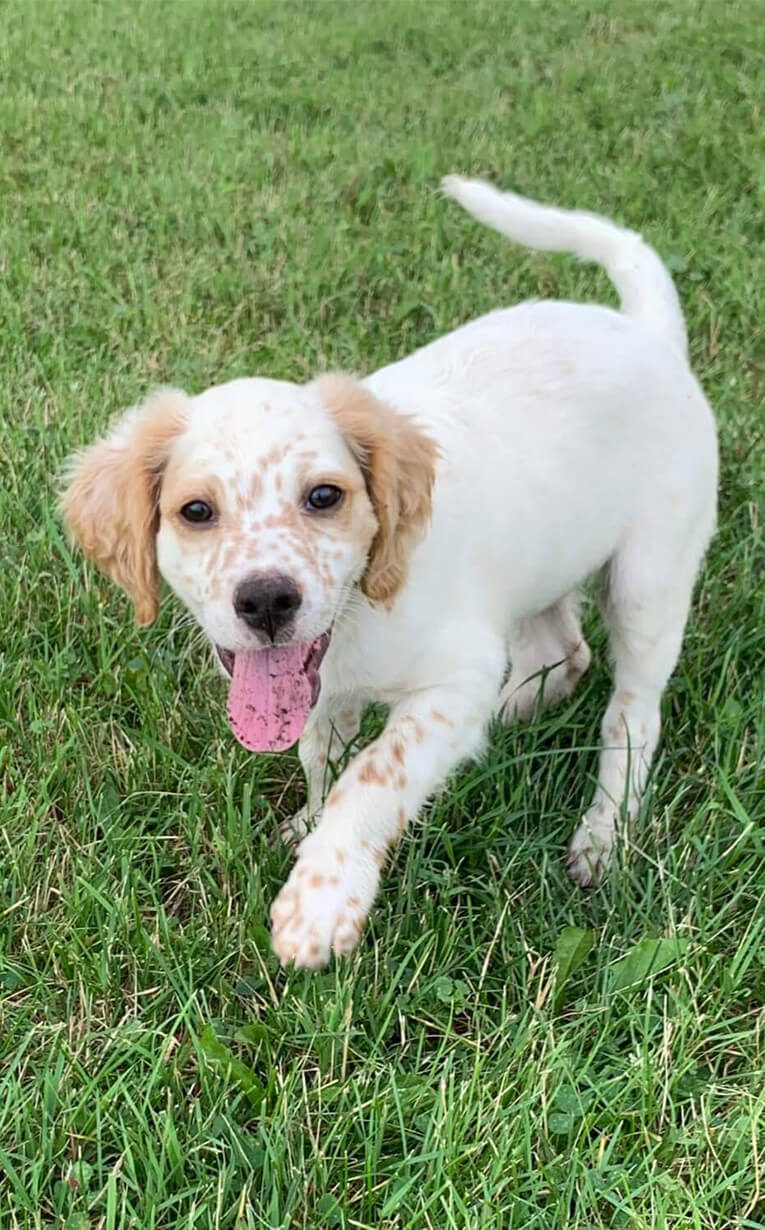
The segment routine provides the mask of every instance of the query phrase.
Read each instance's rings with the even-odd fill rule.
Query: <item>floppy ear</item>
[[[130,596],[134,604],[136,621],[143,626],[153,623],[157,615],[159,586],[155,551],[160,483],[173,438],[184,428],[188,403],[187,395],[175,390],[162,390],[150,397],[145,403],[124,413],[107,436],[73,459],[70,465],[68,485],[61,498],[61,508],[71,534],[83,551]]]
[[[344,374],[330,374],[319,379],[318,386],[320,396],[334,418],[361,467],[378,526],[361,583],[362,590],[371,601],[390,607],[406,579],[411,549],[424,533],[431,515],[431,497],[438,451],[436,446],[409,415],[393,410],[352,377]]]

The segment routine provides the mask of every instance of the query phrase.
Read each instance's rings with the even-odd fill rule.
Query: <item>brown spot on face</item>
[[[276,446],[263,456],[261,460],[261,468],[265,469],[272,465],[275,465],[282,461],[288,452],[288,446]]]
[[[404,746],[400,740],[394,740],[392,744],[392,754],[394,759],[399,765],[403,765],[405,758],[405,750]]]
[[[315,553],[311,546],[298,535],[295,531],[289,530],[283,520],[277,520],[276,524],[280,526],[283,532],[283,536],[284,542],[294,556],[308,564],[311,569],[315,568]]]
[[[302,528],[300,510],[292,503],[285,499],[281,499],[279,509],[283,524],[291,528],[293,532],[300,533]]]
[[[359,909],[361,905],[360,899],[355,895],[350,895],[347,900],[347,906],[351,909]]]
[[[309,882],[311,887],[318,888],[324,885],[324,876],[318,873],[311,874]]]
[[[339,848],[335,850],[335,858],[339,865],[344,865],[346,861],[346,853],[344,849],[339,849]]]
[[[407,784],[407,776],[402,772],[397,775],[395,779],[395,786],[399,791],[405,788]]]
[[[336,806],[341,802],[343,795],[342,791],[337,785],[331,790],[327,800],[327,806]]]
[[[248,538],[243,534],[230,532],[226,537],[226,544],[221,556],[220,569],[221,573],[226,574],[234,571],[243,559],[247,558],[249,553],[254,553],[254,541],[252,537]]]
[[[321,953],[321,947],[319,943],[314,940],[310,945],[308,950],[310,955],[314,957],[318,957]]]
[[[230,501],[234,513],[242,515],[249,506],[247,494],[243,491],[235,488],[230,497]]]
[[[439,710],[434,707],[431,711],[432,716],[435,721],[452,729],[453,725],[451,720]]]
[[[327,882],[330,886],[335,887],[339,886],[340,880],[339,876],[333,874],[327,877]]]

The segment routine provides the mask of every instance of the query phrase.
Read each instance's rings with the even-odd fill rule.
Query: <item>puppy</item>
[[[201,624],[231,680],[227,712],[236,737],[252,751],[279,751],[298,741],[309,801],[289,826],[298,847],[296,862],[271,911],[274,948],[282,962],[313,968],[354,948],[374,899],[385,858],[424,803],[461,763],[479,752],[496,709],[510,722],[569,696],[591,660],[578,618],[577,589],[589,576],[602,572],[615,687],[605,712],[597,788],[569,847],[568,872],[579,885],[592,884],[610,864],[618,823],[635,817],[660,732],[660,698],[679,653],[696,574],[716,521],[717,438],[711,411],[689,367],[684,323],[672,279],[641,237],[593,215],[548,208],[479,182],[448,177],[443,190],[478,219],[520,244],[547,250],[568,250],[604,265],[621,297],[621,310],[564,302],[532,302],[491,312],[363,380],[335,373],[301,386],[263,378],[233,381],[195,396],[164,390],[122,416],[107,436],[76,459],[62,506],[72,534],[83,550],[131,596],[140,625],[155,620],[160,573]],[[333,785],[327,767],[356,736],[364,707],[374,700],[390,707],[383,734],[354,757]]]

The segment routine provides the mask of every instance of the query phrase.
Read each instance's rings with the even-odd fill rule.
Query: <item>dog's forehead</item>
[[[186,431],[180,445],[180,452],[187,457],[210,466],[217,472],[248,472],[266,466],[278,466],[287,471],[310,464],[343,466],[352,463],[352,456],[331,415],[312,387],[259,378],[238,380],[208,390],[192,399]]]

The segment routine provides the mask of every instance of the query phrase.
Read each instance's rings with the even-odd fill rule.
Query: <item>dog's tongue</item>
[[[228,703],[228,715],[232,731],[240,743],[250,751],[283,751],[297,742],[305,726],[316,695],[315,671],[310,668],[311,646],[289,645],[236,653]]]

